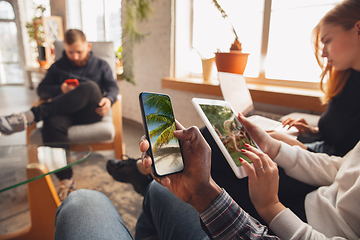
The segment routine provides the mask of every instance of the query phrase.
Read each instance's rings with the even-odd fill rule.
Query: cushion
[[[109,64],[111,69],[113,73],[114,78],[116,78],[116,69],[115,56],[115,52],[113,42],[90,42],[92,47],[91,48],[94,55],[95,56],[105,61]],[[61,59],[64,48],[64,44],[63,41],[55,41],[54,44],[54,48],[55,60]]]
[[[115,132],[114,126],[112,122],[112,115],[110,111],[107,115],[103,117],[101,121],[96,123],[83,125],[77,125],[71,126],[68,130],[68,136],[70,143],[89,143],[106,142],[110,142],[114,140]],[[35,144],[39,144],[39,145],[43,143],[41,131],[41,128],[37,128],[30,134],[30,142]]]

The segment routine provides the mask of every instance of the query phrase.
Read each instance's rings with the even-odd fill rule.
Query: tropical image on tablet
[[[168,95],[157,94],[153,93],[143,93],[142,96],[143,100],[144,112],[147,124],[148,131],[153,154],[155,170],[158,175],[164,175],[181,171],[183,168],[183,161],[179,144],[173,133],[176,129],[174,116],[170,99]]]
[[[250,136],[234,114],[230,107],[217,105],[211,105],[199,104],[202,110],[210,122],[212,127],[215,131],[236,165],[237,166],[242,166],[239,160],[239,156],[249,162],[252,161],[242,153],[240,149],[246,149],[245,144],[246,143],[255,147],[256,147]]]

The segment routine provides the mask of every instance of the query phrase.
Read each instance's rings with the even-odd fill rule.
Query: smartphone
[[[66,79],[65,81],[68,85],[73,86],[78,86],[79,84],[78,79]]]
[[[177,138],[172,134],[176,129],[175,119],[170,97],[165,94],[145,92],[141,92],[139,95],[139,99],[143,122],[145,133],[150,145],[148,153],[152,160],[152,166],[154,175],[159,177],[180,172],[184,169],[184,166],[181,147]]]

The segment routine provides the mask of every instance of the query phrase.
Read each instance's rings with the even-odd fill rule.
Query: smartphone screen
[[[79,84],[78,80],[76,79],[69,79],[65,80],[66,83],[71,86],[78,86]]]
[[[142,115],[146,136],[150,144],[149,154],[152,159],[153,163],[152,165],[155,176],[164,176],[182,171],[184,167],[180,144],[173,134],[176,129],[175,119],[170,98],[168,95],[155,93],[144,92],[140,93],[139,98]]]

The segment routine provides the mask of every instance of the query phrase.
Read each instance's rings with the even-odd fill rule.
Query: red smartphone
[[[78,86],[79,84],[78,79],[66,79],[65,81],[68,85],[73,86]]]

